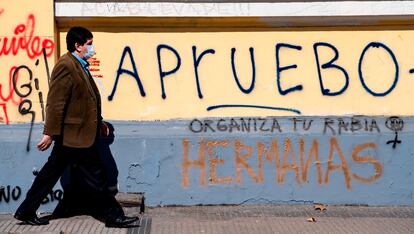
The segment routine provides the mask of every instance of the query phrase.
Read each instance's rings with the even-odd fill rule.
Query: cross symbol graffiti
[[[398,140],[398,131],[402,131],[402,130],[404,126],[404,121],[400,118],[396,116],[392,116],[387,119],[385,124],[387,128],[395,132],[395,138],[392,140],[387,141],[387,144],[389,144],[393,143],[392,147],[395,149],[397,144],[401,144],[401,140]]]

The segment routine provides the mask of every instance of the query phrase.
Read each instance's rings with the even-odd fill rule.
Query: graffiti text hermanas
[[[350,191],[353,181],[366,184],[370,184],[376,181],[382,176],[383,166],[376,158],[377,145],[372,142],[368,142],[357,145],[353,147],[350,155],[345,155],[340,143],[337,138],[333,137],[329,139],[329,151],[327,155],[321,154],[321,146],[323,143],[315,139],[307,143],[302,137],[296,142],[289,138],[283,140],[273,139],[269,142],[257,141],[255,145],[248,145],[238,139],[233,140],[231,139],[221,141],[201,139],[198,144],[198,156],[190,155],[190,139],[183,139],[182,182],[182,187],[187,188],[190,184],[190,169],[195,170],[199,173],[199,186],[207,186],[207,171],[208,177],[209,185],[240,184],[247,180],[255,182],[253,183],[261,184],[266,180],[272,180],[277,184],[282,185],[285,181],[287,176],[293,176],[298,185],[309,183],[309,179],[308,175],[311,170],[316,170],[316,176],[315,181],[320,185],[330,185],[330,179],[334,174],[343,175],[345,187]],[[232,170],[226,170],[224,175],[219,176],[217,170],[227,162],[232,164]],[[372,169],[363,173],[350,170],[354,167],[358,167],[360,165],[369,165]],[[264,169],[265,165],[273,167],[274,174],[270,176],[267,172],[265,177]],[[232,153],[230,157],[224,157],[225,151],[222,149],[229,149]],[[247,179],[241,175],[245,173],[249,175]]]

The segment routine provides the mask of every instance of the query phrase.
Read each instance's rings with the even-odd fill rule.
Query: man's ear
[[[82,46],[80,44],[76,42],[75,45],[75,50],[79,52],[81,51],[79,47]]]

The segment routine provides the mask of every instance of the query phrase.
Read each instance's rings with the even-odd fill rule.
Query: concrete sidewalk
[[[199,233],[205,234],[210,233],[221,233],[225,234],[234,233],[324,233],[414,233],[414,207],[374,207],[352,206],[327,206],[325,211],[315,210],[313,205],[246,205],[242,206],[204,206],[147,208],[146,213],[140,216],[139,227],[125,229],[105,228],[103,223],[86,216],[80,216],[66,219],[52,220],[48,226],[35,227],[26,225],[18,225],[11,215],[0,215],[0,233],[112,233],[163,233],[167,234],[176,233],[188,234]],[[125,208],[128,215],[138,215],[139,211],[137,208]],[[316,222],[309,222],[308,219],[313,217]]]

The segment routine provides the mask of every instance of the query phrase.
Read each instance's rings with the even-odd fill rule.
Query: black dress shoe
[[[130,227],[130,225],[136,221],[140,220],[139,219],[138,217],[132,217],[122,216],[124,217],[119,217],[114,220],[108,221],[105,222],[105,226],[108,227],[122,228],[126,228]]]
[[[22,221],[22,224],[37,226],[44,225],[48,225],[49,223],[49,221],[48,220],[43,218],[39,218],[35,215],[26,216],[16,213],[14,216],[15,219]]]

